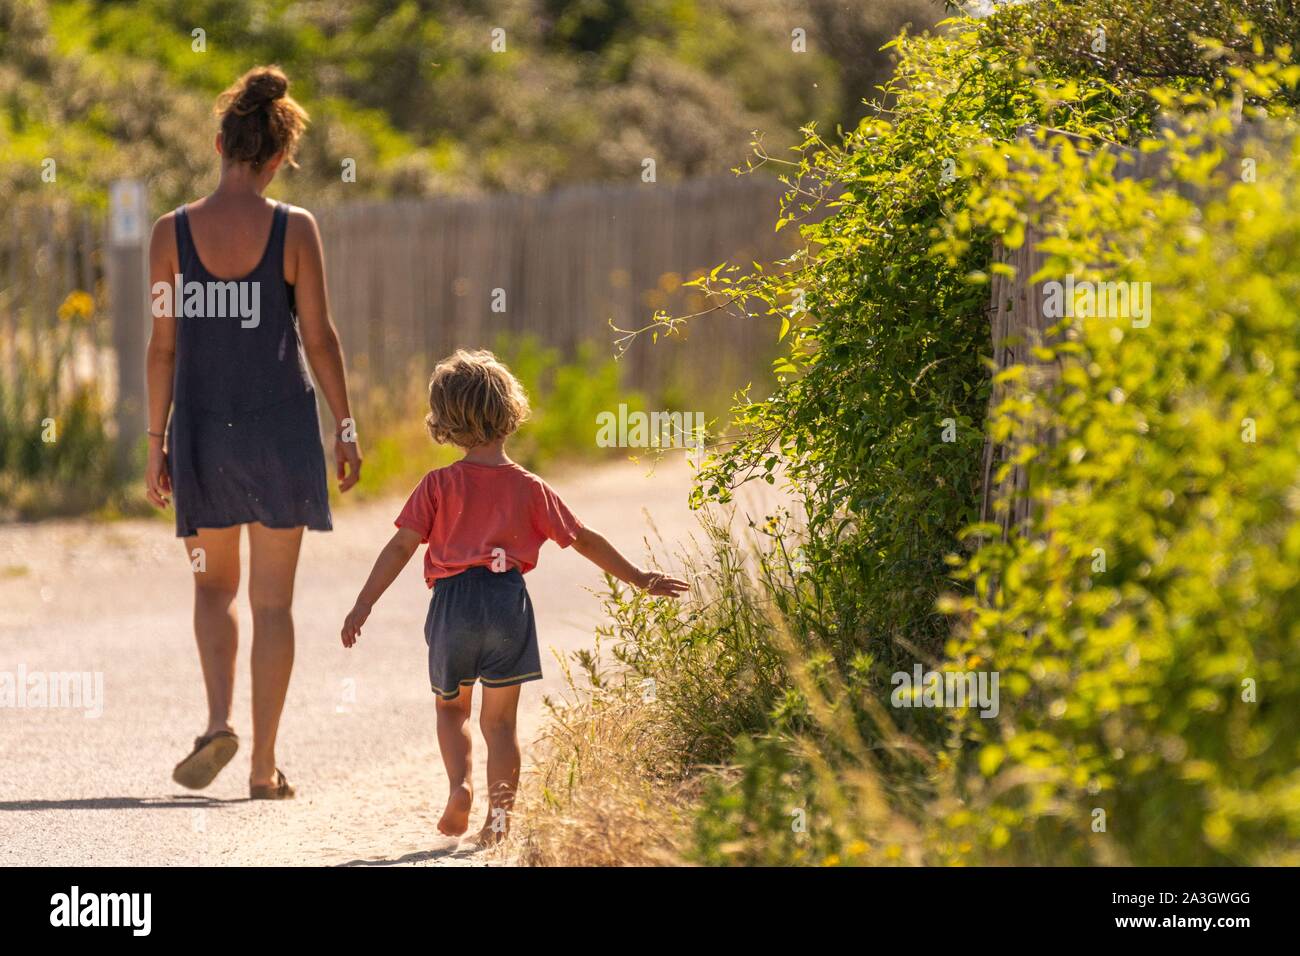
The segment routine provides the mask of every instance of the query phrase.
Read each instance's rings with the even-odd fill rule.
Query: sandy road
[[[401,506],[401,499],[340,508],[333,533],[306,535],[296,594],[297,658],[280,737],[279,760],[300,798],[283,804],[247,802],[248,738],[233,762],[207,791],[193,795],[172,784],[169,772],[203,726],[205,711],[200,672],[190,627],[191,581],[183,553],[166,524],[146,520],[105,524],[66,522],[0,527],[0,673],[90,672],[103,674],[103,714],[92,718],[72,708],[0,707],[0,864],[133,865],[388,865],[396,863],[471,865],[493,861],[494,854],[468,852],[434,829],[447,790],[436,749],[422,630],[428,597],[415,559],[375,611],[358,648],[347,652],[338,642],[339,625]],[[697,526],[685,503],[690,475],[684,465],[663,463],[650,475],[645,465],[623,464],[555,476],[552,481],[581,518],[640,561],[652,523],[665,541],[684,541]],[[544,717],[543,696],[563,686],[553,655],[591,644],[600,573],[577,555],[548,544],[528,582],[537,612],[547,678],[523,688],[520,739],[531,741]],[[236,729],[250,734],[248,660],[252,624],[241,588],[239,684],[236,693]],[[483,751],[476,731],[476,790],[483,792]],[[477,829],[485,811],[480,798],[469,831]]]

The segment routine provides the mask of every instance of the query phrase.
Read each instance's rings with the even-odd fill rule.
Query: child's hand
[[[367,619],[371,610],[370,605],[358,602],[348,614],[343,625],[341,635],[342,642],[345,647],[350,647],[354,646],[361,633],[361,628]]]
[[[684,580],[658,572],[643,572],[643,578],[640,586],[651,595],[669,597],[676,599],[683,593],[689,590],[689,584]]]

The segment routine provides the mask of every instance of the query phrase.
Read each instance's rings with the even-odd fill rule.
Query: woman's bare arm
[[[158,220],[153,227],[149,248],[150,296],[153,317],[151,334],[147,349],[146,366],[148,405],[149,458],[146,473],[146,491],[148,499],[159,508],[166,507],[171,490],[163,437],[165,433],[173,398],[176,337],[176,320],[171,310],[172,294],[169,290],[164,297],[158,294],[160,283],[170,290],[179,271],[173,214],[169,213]]]
[[[349,401],[344,361],[338,334],[330,316],[326,286],[322,244],[315,218],[307,211],[293,207],[289,217],[287,246],[292,250],[292,263],[287,263],[286,276],[295,285],[295,298],[304,350],[312,371],[335,420],[335,446],[336,474],[341,492],[350,489],[360,477],[361,457]]]

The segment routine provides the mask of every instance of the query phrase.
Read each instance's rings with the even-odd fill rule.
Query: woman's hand
[[[148,461],[146,471],[146,494],[149,501],[158,508],[165,509],[168,505],[172,491],[167,454],[164,449],[162,439],[150,436],[148,452]]]
[[[353,647],[360,635],[362,626],[368,618],[371,610],[371,605],[358,602],[348,614],[342,627],[341,636],[342,642],[345,647]]]
[[[362,463],[359,445],[354,434],[349,441],[342,435],[336,435],[334,450],[339,491],[346,492],[358,482]]]

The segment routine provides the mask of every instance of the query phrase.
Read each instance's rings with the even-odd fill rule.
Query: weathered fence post
[[[110,213],[108,221],[108,253],[106,267],[113,344],[117,365],[117,398],[115,414],[115,466],[119,475],[127,474],[133,466],[133,454],[147,426],[145,367],[146,330],[148,316],[147,273],[148,210],[144,184],[137,180],[117,180],[110,186]]]

